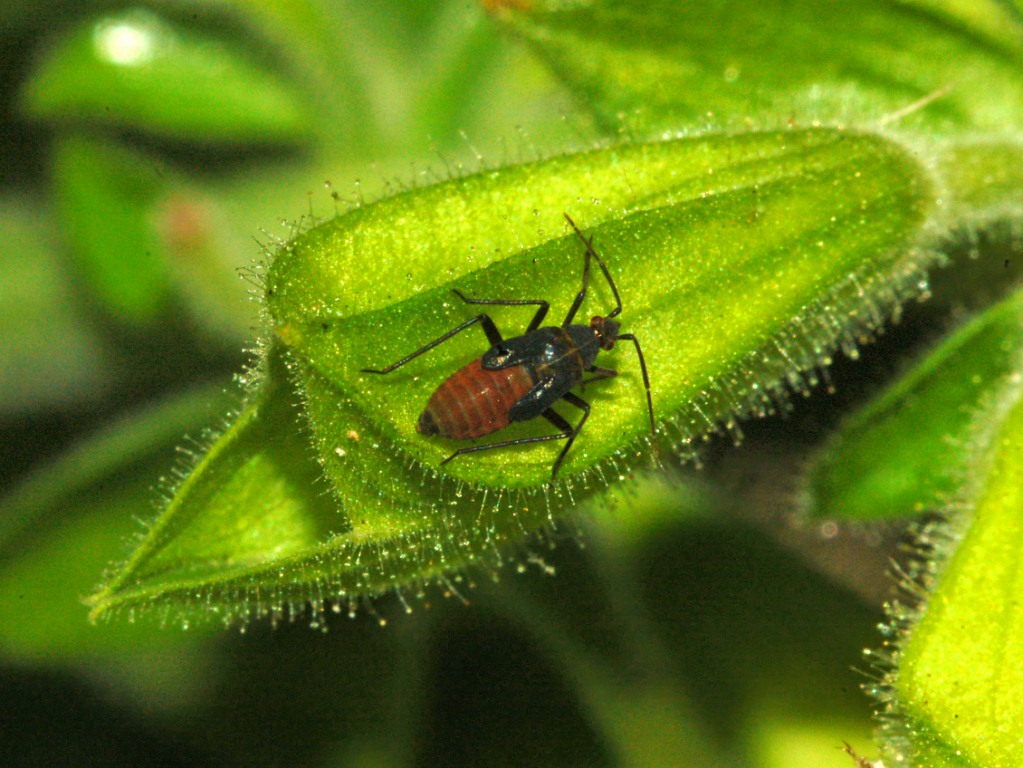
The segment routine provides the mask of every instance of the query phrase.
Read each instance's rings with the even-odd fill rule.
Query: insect
[[[469,298],[456,289],[452,290],[465,304],[493,306],[537,306],[536,312],[522,335],[505,339],[487,313],[479,314],[383,369],[362,369],[361,373],[388,374],[478,323],[491,345],[489,350],[450,376],[432,394],[415,427],[424,436],[438,435],[456,440],[476,439],[497,432],[512,423],[543,417],[560,432],[463,447],[441,461],[442,465],[461,455],[523,444],[567,440],[552,467],[551,482],[556,479],[560,466],[590,414],[590,404],[572,392],[578,386],[619,375],[615,370],[594,365],[599,351],[612,349],[617,340],[631,341],[635,346],[645,387],[651,434],[657,435],[648,372],[640,344],[635,335],[619,333],[620,323],[614,319],[623,311],[617,285],[591,243],[566,212],[565,217],[585,246],[582,286],[560,326],[539,327],[549,311],[549,302],[537,299],[517,300]],[[595,260],[610,286],[616,305],[608,314],[592,316],[589,325],[572,324],[587,294],[591,260]],[[584,412],[574,427],[552,407],[561,400]],[[586,372],[594,375],[584,380]]]

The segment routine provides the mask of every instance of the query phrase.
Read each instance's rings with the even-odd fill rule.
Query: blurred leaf
[[[877,0],[823,4],[809,0],[748,3],[725,0],[680,3],[675,0],[599,0],[583,3],[538,0],[529,4],[499,3],[498,17],[512,32],[525,38],[563,79],[573,84],[610,129],[623,128],[645,135],[705,123],[737,127],[749,121],[760,127],[825,120],[857,125],[894,119],[920,100],[941,94],[928,108],[903,115],[899,126],[947,131],[1016,129],[1023,121],[1023,27],[1019,13],[994,0],[974,3],[937,2],[893,3]]]
[[[625,557],[634,557],[641,546],[658,537],[665,527],[686,520],[693,520],[719,514],[712,502],[713,493],[704,476],[694,471],[682,472],[660,467],[655,471],[635,473],[630,482],[609,486],[601,495],[601,504],[593,509],[586,519],[585,538],[591,542],[598,542]]]
[[[102,341],[83,318],[75,302],[70,278],[54,251],[53,244],[43,233],[50,225],[41,201],[6,197],[0,201],[0,240],[3,244],[5,278],[0,283],[0,336],[4,341],[0,348],[0,408],[6,413],[63,405],[88,399],[107,384],[109,379],[107,351]]]
[[[988,220],[998,217],[1018,218],[1023,206],[1023,137],[1011,138],[1000,137],[970,138],[949,145],[943,149],[940,158],[940,170],[952,198],[956,205],[953,210],[959,215],[966,213]]]
[[[237,279],[236,268],[253,259],[252,232],[276,226],[297,196],[310,196],[311,179],[323,173],[363,173],[369,132],[377,163],[400,177],[408,174],[410,154],[436,153],[436,133],[455,136],[456,114],[472,117],[474,127],[489,127],[490,109],[480,109],[481,99],[499,110],[487,88],[473,94],[457,93],[449,78],[471,70],[482,84],[495,79],[488,65],[508,49],[498,46],[480,11],[451,3],[429,14],[439,16],[425,43],[413,28],[399,36],[426,64],[409,61],[404,48],[393,49],[395,28],[381,20],[368,36],[348,6],[324,8],[314,1],[281,8],[255,0],[201,16],[206,23],[221,20],[225,32],[251,27],[279,43],[297,73],[317,84],[318,106],[303,113],[307,131],[319,131],[315,158],[304,153],[238,153],[238,148],[212,147],[201,154],[165,143],[163,138],[202,140],[196,136],[147,133],[143,152],[135,133],[96,136],[74,121],[58,120],[53,173],[70,246],[107,310],[131,323],[155,325],[165,311],[184,314],[194,326],[235,345],[250,335],[254,312]],[[181,131],[188,129],[189,110],[173,103],[174,90],[161,81],[145,85],[148,97],[166,109],[166,120],[182,119]],[[225,115],[220,88],[207,88],[203,97],[217,100],[194,105],[201,114]],[[103,22],[131,41],[133,12]],[[414,74],[419,98],[395,100],[395,88],[407,88]],[[138,107],[130,82],[112,81],[109,87],[128,88],[119,98]],[[363,44],[375,62],[372,67],[350,61]],[[369,184],[357,184],[357,196],[380,194],[371,178]],[[320,40],[334,24],[344,35],[330,42]],[[183,35],[211,35],[208,26]],[[103,124],[107,129],[120,127],[112,118]],[[138,18],[156,24],[147,11]],[[84,26],[72,37],[85,39]],[[113,100],[103,95],[104,111]],[[324,193],[323,203],[338,208]]]
[[[573,659],[559,658],[559,668],[581,688],[587,713],[601,725],[600,731],[606,743],[614,749],[617,765],[658,766],[669,754],[674,764],[697,768],[720,765],[720,756],[698,732],[699,720],[671,668],[659,670],[662,674],[655,677],[623,680],[612,665],[599,666],[584,658]]]
[[[214,198],[197,190],[155,156],[142,154],[103,139],[71,134],[56,141],[54,171],[61,218],[81,273],[108,312],[128,324],[152,326],[176,312],[192,322],[193,326],[235,342],[247,337],[256,311],[238,278],[237,266],[225,263],[227,256],[242,258],[243,248],[233,247],[228,234],[231,226]],[[247,241],[244,249],[253,252],[256,248]],[[182,316],[171,319],[180,328]]]
[[[6,42],[24,32],[23,27],[31,22],[41,14],[53,13],[55,8],[59,7],[60,0],[9,0],[0,7],[0,34]]]
[[[592,391],[593,415],[564,467],[561,486],[545,487],[558,446],[503,451],[433,469],[453,448],[445,441],[424,439],[412,430],[419,410],[438,381],[482,351],[480,339],[466,333],[389,379],[360,374],[359,367],[386,364],[474,314],[449,294],[455,284],[469,296],[545,296],[557,308],[567,306],[579,287],[580,240],[567,232],[560,212],[570,210],[604,255],[624,297],[626,329],[643,339],[659,415],[680,449],[719,424],[744,414],[768,412],[787,385],[806,387],[799,371],[827,363],[829,350],[877,327],[887,309],[915,290],[927,256],[914,248],[930,204],[928,186],[915,162],[898,147],[873,137],[829,130],[725,136],[606,149],[468,177],[363,206],[298,236],[280,251],[265,280],[276,337],[258,393],[195,469],[128,564],[93,601],[95,615],[138,605],[172,607],[186,617],[214,614],[228,621],[251,613],[280,615],[308,601],[318,613],[328,596],[342,603],[393,588],[417,588],[469,563],[493,563],[501,546],[524,536],[641,463],[649,430],[641,381],[630,350],[620,357],[623,376]],[[595,279],[584,313],[612,307],[608,289]],[[507,328],[526,322],[521,307],[497,307],[494,319]],[[308,427],[295,424],[299,400],[283,364],[300,385]],[[601,189],[601,199],[579,200],[580,189]],[[537,434],[531,422],[508,436]],[[319,486],[315,451],[329,484]]]
[[[98,575],[111,560],[121,556],[129,538],[138,534],[138,519],[148,515],[155,499],[154,488],[169,465],[184,431],[195,431],[225,409],[226,398],[214,390],[206,389],[174,398],[112,426],[78,446],[7,493],[0,502],[0,610],[6,619],[0,625],[0,654],[7,658],[44,664],[79,663],[88,658],[179,644],[181,639],[150,626],[141,628],[124,624],[91,626],[81,598],[94,588]]]
[[[112,128],[125,128],[160,138],[208,143],[291,144],[304,142],[309,136],[310,113],[298,87],[283,78],[270,62],[254,56],[235,42],[225,40],[204,29],[185,26],[148,10],[136,9],[114,13],[82,23],[64,36],[38,67],[23,93],[24,109],[34,118],[65,123],[72,122]]]
[[[228,202],[210,190],[188,184],[174,187],[158,200],[148,217],[159,239],[158,244],[167,267],[175,299],[171,310],[185,313],[192,326],[233,346],[249,342],[259,310],[254,298],[252,269],[238,266],[252,264],[258,251],[251,240],[251,232],[246,232],[243,240],[239,231],[251,222],[256,211],[254,207],[237,206],[244,209],[238,219],[232,221]],[[277,199],[262,186],[254,186],[263,192],[262,208]],[[260,169],[270,175],[266,166]]]
[[[153,222],[156,202],[174,186],[156,162],[106,141],[71,135],[59,141],[55,149],[54,172],[58,204],[66,234],[85,279],[110,313],[126,321],[138,323],[156,320],[167,308],[171,290],[167,257]]]
[[[123,557],[127,541],[138,532],[138,519],[152,513],[153,483],[157,481],[159,468],[152,465],[143,480],[126,479],[91,495],[64,497],[74,514],[61,523],[47,518],[43,530],[33,531],[15,552],[8,551],[0,568],[0,605],[6,617],[0,637],[0,654],[9,659],[30,660],[38,664],[80,663],[91,657],[181,642],[155,624],[136,626],[124,622],[96,627],[90,623],[82,598],[95,588],[97,578],[112,559]]]
[[[944,508],[975,463],[977,451],[985,449],[977,437],[989,428],[987,411],[997,402],[1006,386],[1020,374],[1020,361],[1023,357],[1023,292],[995,305],[942,342],[907,373],[848,420],[831,436],[806,479],[813,516],[866,519],[913,516],[924,510]]]
[[[661,676],[680,681],[704,725],[730,757],[717,764],[762,767],[851,765],[837,761],[843,739],[858,746],[869,743],[870,708],[858,688],[863,674],[856,669],[864,644],[872,641],[880,612],[866,606],[849,592],[809,569],[794,553],[782,551],[766,541],[762,530],[729,523],[723,516],[664,530],[640,555],[624,563],[638,587],[638,601],[672,654],[675,669]],[[628,593],[615,595],[610,626],[616,627],[637,611]],[[618,667],[628,669],[650,655],[630,650]],[[642,643],[647,637],[628,626],[622,633],[625,642]],[[620,584],[619,573],[603,574],[606,584]],[[594,643],[605,648],[608,640],[599,638]]]
[[[998,421],[994,420],[988,451],[964,483],[962,502],[972,510],[968,520],[953,522],[952,539],[962,537],[937,580],[920,619],[902,645],[898,666],[889,679],[899,716],[890,718],[894,736],[891,759],[913,765],[991,767],[1017,764],[1020,753],[1020,725],[1023,721],[1023,628],[1018,603],[1023,587],[1020,576],[1023,536],[1023,405],[1017,387],[1011,398],[1004,399]],[[925,543],[946,551],[954,542],[938,540]]]
[[[979,42],[988,45],[993,49],[1004,48],[1016,48],[1020,46],[1019,32],[1023,19],[1019,0],[1012,0],[976,2],[976,0],[903,0],[902,4],[910,8],[916,8],[934,19],[951,27],[958,28],[965,34],[971,35]]]
[[[861,745],[870,745],[870,724],[867,718],[858,721],[852,718],[843,719],[829,712],[822,712],[816,717],[809,717],[803,712],[801,718],[788,713],[772,712],[769,701],[751,724],[754,760],[751,764],[765,768],[789,768],[805,766],[816,768],[858,768],[841,745],[854,741]],[[822,679],[818,684],[823,687],[828,686],[830,681]]]
[[[420,75],[424,82],[418,90],[422,95],[414,103],[415,112],[410,121],[430,136],[455,136],[479,122],[490,109],[481,109],[481,104],[487,106],[496,84],[495,76],[502,51],[501,40],[493,26],[482,14],[475,13],[467,17],[462,7],[451,5],[447,7],[447,18],[438,19],[434,26],[435,42],[428,66],[420,68]],[[524,61],[521,70],[528,66]]]
[[[386,70],[389,62],[385,52],[353,19],[352,9],[363,5],[345,0],[304,0],[282,3],[271,0],[232,0],[206,8],[213,11],[214,21],[222,12],[227,32],[235,34],[235,46],[264,51],[260,62],[274,71],[286,75],[290,98],[301,101],[303,140],[310,139],[316,150],[327,150],[328,160],[307,158],[313,163],[304,169],[305,181],[336,165],[339,159],[348,163],[358,157],[360,170],[369,156],[378,161],[387,150],[381,134],[381,108],[386,105],[379,96],[377,73]],[[238,34],[239,30],[253,30],[255,39]],[[256,187],[270,187],[273,181],[268,181]],[[387,99],[393,98],[393,91],[387,91]]]
[[[1023,186],[1023,147],[1016,132],[1023,123],[1023,16],[1017,8],[991,0],[969,3],[947,0],[841,2],[823,6],[810,0],[746,4],[726,0],[682,4],[668,0],[599,0],[579,5],[542,0],[531,4],[500,3],[496,16],[505,27],[530,43],[561,79],[575,88],[608,130],[642,136],[703,126],[756,127],[821,124],[888,127],[915,132],[916,141],[937,130],[945,141],[937,147],[927,141],[927,151],[938,153],[937,167],[947,178],[943,204],[957,219],[987,220],[1019,211]]]

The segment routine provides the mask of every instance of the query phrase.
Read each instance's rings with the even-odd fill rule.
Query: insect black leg
[[[467,297],[460,291],[456,289],[452,289],[454,293],[460,297],[465,303],[479,305],[517,306],[530,305],[536,305],[538,308],[524,333],[529,333],[537,329],[547,314],[549,309],[549,303],[545,300],[512,300],[480,299]],[[498,337],[497,341],[491,340],[491,346],[494,346],[502,340]]]
[[[552,410],[548,409],[542,415],[557,426],[565,430],[563,433],[522,438],[465,447],[456,451],[439,463],[443,465],[460,456],[466,454],[513,446],[564,439],[571,436],[572,427]],[[557,423],[554,418],[561,419]]]
[[[631,341],[635,346],[640,363],[642,375],[646,393],[651,432],[651,436],[656,436],[656,430],[654,413],[649,378],[644,356],[638,340],[633,334],[619,334],[617,340]]]
[[[481,314],[463,323],[396,362],[382,369],[360,369],[360,373],[386,374],[403,366],[412,360],[436,347],[464,330],[477,323],[481,324],[486,335],[492,346],[501,342],[503,338],[496,326],[488,315]]]
[[[589,406],[585,401],[570,393],[565,395],[564,399],[583,410],[584,414],[579,423],[574,427],[570,423],[551,408],[540,414],[562,432],[556,434],[528,437],[462,448],[453,453],[440,463],[443,465],[461,455],[520,445],[566,439],[567,443],[554,463],[552,471],[552,482],[556,477],[558,470],[569,448],[589,415]]]
[[[586,370],[594,374],[593,376],[580,382],[580,387],[585,387],[586,384],[597,381],[618,376],[618,371],[597,366],[592,366]]]
[[[568,428],[567,442],[553,464],[551,480],[555,480],[559,469],[567,453],[589,416],[590,412],[590,406],[586,401],[572,393],[566,393],[563,398],[567,402],[575,406],[583,411],[583,415],[573,429],[565,419],[550,409],[543,415],[552,423],[562,428]]]

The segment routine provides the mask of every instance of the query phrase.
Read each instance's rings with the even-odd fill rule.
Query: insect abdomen
[[[425,435],[438,435],[458,440],[477,438],[496,432],[509,424],[508,413],[512,406],[534,387],[535,381],[529,369],[521,365],[495,370],[484,369],[478,359],[459,370],[440,385],[431,397],[417,424],[417,431]]]

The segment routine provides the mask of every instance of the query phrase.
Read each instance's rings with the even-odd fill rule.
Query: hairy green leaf
[[[310,396],[310,416],[329,473],[334,449],[343,444],[343,409],[371,423],[383,444],[397,445],[412,460],[433,468],[452,451],[452,443],[419,438],[413,427],[429,395],[445,377],[489,347],[479,331],[468,331],[386,378],[359,373],[389,364],[478,313],[451,293],[454,287],[473,298],[547,298],[555,323],[579,288],[583,244],[565,225],[561,213],[568,212],[602,252],[624,298],[623,328],[643,341],[656,408],[677,443],[685,443],[737,413],[769,411],[781,378],[820,365],[838,340],[854,347],[857,332],[877,326],[904,286],[918,276],[919,253],[904,261],[901,249],[912,243],[929,205],[928,189],[909,156],[877,139],[832,130],[720,136],[601,150],[497,171],[391,198],[352,212],[299,237],[280,253],[268,277],[268,302],[277,334],[295,356],[301,377],[333,390],[328,402],[336,427],[320,428],[320,400]],[[564,464],[566,476],[627,458],[623,448],[647,432],[643,391],[634,352],[627,345],[602,359],[624,375],[586,391],[595,405],[583,439]],[[447,465],[444,473],[465,482],[500,487],[534,487],[546,481],[558,444],[483,454]],[[491,315],[507,336],[520,333],[532,308],[491,307]],[[614,307],[606,286],[595,277],[581,320]],[[533,424],[504,432],[510,437],[537,433]],[[346,465],[376,459],[346,457]],[[338,481],[351,470],[338,468]]]
[[[233,423],[216,441],[177,490],[171,502],[129,559],[99,593],[89,599],[96,617],[115,605],[150,604],[154,597],[176,593],[184,602],[201,601],[208,612],[229,611],[232,619],[240,601],[248,611],[258,612],[284,604],[279,584],[286,571],[285,563],[300,553],[306,553],[346,527],[323,490],[318,471],[301,433],[295,402],[283,390],[280,372],[265,375],[261,389],[242,409]],[[226,582],[234,589],[219,601],[205,595]],[[308,598],[309,581],[303,580],[300,595],[288,595],[293,601]],[[278,561],[268,574],[264,566],[271,561]],[[292,561],[291,568],[301,573],[301,565]],[[164,600],[165,608],[173,607],[173,600]]]
[[[387,377],[359,372],[388,364],[476,314],[451,289],[479,298],[547,298],[557,324],[580,287],[583,245],[561,216],[569,212],[604,258],[621,291],[623,329],[642,339],[664,445],[689,453],[693,441],[741,416],[771,411],[789,386],[805,389],[838,344],[850,350],[919,284],[928,258],[918,239],[931,205],[929,184],[910,154],[875,136],[819,130],[730,135],[603,149],[478,174],[381,200],[301,233],[280,250],[265,279],[272,336],[262,382],[235,423],[212,445],[126,566],[93,601],[95,615],[138,605],[173,606],[185,614],[217,614],[228,620],[252,612],[279,615],[299,602],[348,604],[362,596],[431,582],[470,563],[498,564],[508,543],[525,538],[615,478],[650,463],[647,407],[634,349],[625,343],[597,360],[622,375],[584,388],[593,411],[553,487],[547,483],[561,443],[534,444],[462,458],[437,468],[459,444],[415,433],[416,418],[434,387],[489,346],[481,333],[472,328]],[[487,307],[507,336],[522,332],[532,307]],[[596,272],[580,320],[614,307],[608,287]],[[533,421],[507,429],[496,437],[541,436],[551,428]]]
[[[893,755],[914,765],[941,766],[995,766],[1016,764],[1020,754],[1019,726],[1023,721],[1023,679],[1018,672],[1023,661],[1023,630],[1017,605],[1022,588],[1020,566],[1023,537],[1023,447],[1023,405],[1016,390],[997,413],[987,454],[981,457],[970,480],[964,484],[962,501],[970,508],[969,518],[954,526],[966,530],[928,598],[926,610],[902,647],[899,666],[891,681],[899,716],[892,721],[894,740]]]
[[[962,483],[983,445],[978,443],[976,432],[988,430],[986,410],[998,401],[1003,390],[1020,371],[1023,345],[1023,294],[1018,293],[980,315],[925,356],[921,362],[840,427],[823,450],[807,479],[813,515],[858,518],[904,517],[945,506]]]

